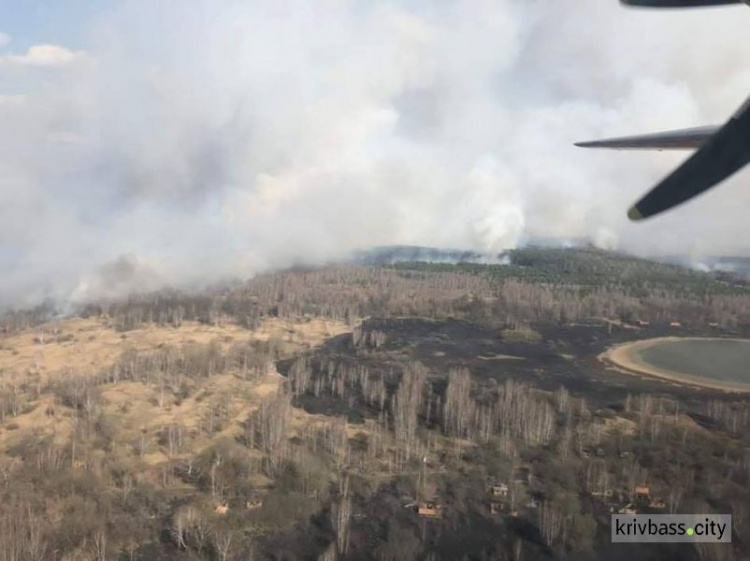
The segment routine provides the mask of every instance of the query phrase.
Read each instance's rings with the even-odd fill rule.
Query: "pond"
[[[742,340],[712,339],[686,339],[673,341],[663,341],[636,351],[639,361],[649,366],[679,374],[683,374],[712,381],[735,383],[750,384],[750,341]]]
[[[666,337],[638,341],[616,346],[607,350],[600,358],[607,362],[634,372],[701,386],[736,391],[750,391],[750,339],[689,338]]]

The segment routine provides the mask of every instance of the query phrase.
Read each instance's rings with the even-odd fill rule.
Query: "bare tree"
[[[98,529],[94,535],[93,541],[95,554],[97,561],[107,561],[107,536],[106,529],[102,527]]]
[[[206,517],[194,506],[188,505],[179,508],[174,515],[170,529],[170,533],[176,545],[181,549],[186,549],[191,548],[200,552],[203,548],[210,533],[210,529]]]
[[[228,561],[231,552],[234,544],[236,542],[234,529],[222,520],[214,524],[211,533],[211,537],[213,545],[221,561]]]
[[[331,519],[333,527],[336,532],[337,548],[338,553],[343,556],[347,554],[349,543],[349,524],[351,513],[351,499],[347,496],[341,496],[339,500],[332,505],[331,514]]]
[[[443,411],[443,426],[447,435],[462,438],[468,436],[473,409],[470,395],[471,385],[471,376],[467,368],[461,367],[449,371]]]
[[[562,506],[555,501],[544,501],[541,505],[539,511],[539,526],[544,542],[551,546],[556,543],[562,535],[564,528],[564,524],[565,514]]]
[[[735,533],[740,535],[743,524],[747,517],[750,507],[746,500],[738,500],[731,500],[732,514],[732,525]]]
[[[392,413],[394,421],[394,428],[396,439],[404,445],[405,459],[409,459],[413,453],[413,449],[416,443],[416,439],[418,423],[418,417],[422,400],[422,392],[426,376],[426,369],[420,363],[410,363],[404,372],[398,389],[392,400]]]
[[[273,474],[278,468],[286,457],[288,449],[286,438],[286,428],[291,415],[291,395],[287,394],[283,389],[261,402],[259,409],[252,414],[248,420],[247,425],[248,438],[250,442],[257,446],[267,455],[269,462],[269,473]]]

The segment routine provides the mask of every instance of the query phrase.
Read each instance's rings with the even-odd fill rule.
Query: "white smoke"
[[[612,251],[617,250],[619,241],[617,235],[611,230],[604,227],[597,229],[592,240],[596,248]]]
[[[590,0],[322,1],[156,0],[147,3],[124,1],[111,12],[91,22],[86,53],[40,43],[23,53],[13,52],[8,37],[0,41],[0,137],[0,293],[3,303],[25,303],[46,295],[84,297],[168,283],[175,285],[209,282],[291,264],[335,258],[357,248],[391,244],[433,245],[499,252],[532,237],[593,239],[600,247],[682,253],[700,240],[705,251],[725,252],[747,234],[747,174],[660,219],[633,226],[624,217],[625,209],[685,155],[585,151],[572,146],[578,140],[707,124],[727,118],[750,90],[750,50],[744,49],[747,13],[741,7],[690,12],[622,9],[615,0]],[[105,272],[122,257],[133,267],[114,268],[128,279]]]

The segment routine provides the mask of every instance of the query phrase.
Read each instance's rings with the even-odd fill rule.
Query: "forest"
[[[589,559],[736,559],[749,555],[750,403],[744,396],[675,386],[608,370],[595,357],[610,344],[661,334],[677,321],[685,333],[737,336],[750,326],[750,288],[731,276],[700,272],[593,249],[532,249],[510,252],[507,264],[401,262],[381,265],[345,264],[282,271],[193,293],[171,290],[87,303],[61,318],[54,303],[4,314],[0,352],[0,561],[104,559],[322,559],[502,559],[506,560]],[[732,512],[732,545],[609,544],[609,514],[631,512]]]

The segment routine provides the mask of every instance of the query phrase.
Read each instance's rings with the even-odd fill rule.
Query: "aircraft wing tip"
[[[640,210],[634,204],[628,211],[627,215],[630,220],[635,222],[642,221],[644,217]]]

